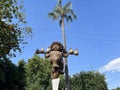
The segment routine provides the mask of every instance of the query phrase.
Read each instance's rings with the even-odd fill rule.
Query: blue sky
[[[78,48],[79,52],[79,56],[69,56],[68,60],[69,70],[69,74],[72,75],[80,72],[81,71],[95,70],[99,71],[104,74],[105,74],[109,89],[115,88],[119,86],[120,88],[120,77],[119,79],[120,73],[120,0],[71,0],[72,4],[72,8],[76,14],[78,18],[71,23],[66,23],[65,26],[67,42],[67,49],[68,51],[70,47],[74,49]],[[27,61],[29,58],[33,57],[34,53],[37,48],[41,49],[43,46],[45,49],[54,41],[58,41],[62,42],[62,36],[61,29],[59,26],[58,21],[52,21],[52,19],[48,18],[48,12],[52,11],[56,4],[57,4],[57,0],[28,0],[30,1],[25,0],[24,2],[28,24],[30,26],[34,29],[33,30],[32,38],[28,40],[28,44],[24,46],[23,52],[22,54],[18,54],[16,58],[12,58],[12,62],[17,63],[19,59],[23,59]],[[70,0],[63,0],[63,4],[67,3]],[[39,56],[43,57],[43,54]]]

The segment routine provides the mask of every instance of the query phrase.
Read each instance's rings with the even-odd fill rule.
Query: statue
[[[51,74],[51,78],[54,79],[58,78],[60,74],[64,74],[63,68],[64,70],[64,65],[63,58],[67,58],[69,54],[70,55],[78,55],[78,49],[74,50],[71,48],[70,49],[68,53],[66,50],[60,42],[53,42],[49,48],[48,48],[45,52],[43,48],[40,50],[37,49],[35,53],[37,54],[41,54],[40,53],[45,55],[45,58],[48,58],[50,61],[52,67]]]
[[[64,74],[63,69],[64,65],[63,61],[63,57],[66,58],[68,57],[68,53],[67,52],[64,48],[62,44],[59,42],[53,42],[50,47],[50,49],[49,47],[45,53],[45,56],[47,59],[48,57],[52,66],[51,77],[53,79],[58,78],[60,74]]]

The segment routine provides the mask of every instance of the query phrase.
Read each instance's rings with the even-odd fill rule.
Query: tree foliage
[[[51,82],[50,72],[51,67],[49,61],[43,58],[39,58],[41,57],[35,55],[33,58],[29,59],[27,64],[26,65],[26,69],[27,85],[26,90],[50,90],[52,89]],[[71,90],[108,90],[107,88],[107,84],[105,80],[105,76],[101,74],[98,72],[91,71],[85,72],[84,71],[77,74],[76,74],[71,77],[70,78],[70,86]],[[59,90],[65,90],[65,77],[61,76],[59,77],[61,78],[60,81]]]
[[[98,72],[90,71],[86,72],[82,71],[84,72],[80,72],[79,74],[72,75],[74,76],[71,78],[71,89],[74,90],[108,90],[107,87],[107,82],[106,84],[104,75],[102,75]]]
[[[33,58],[29,59],[27,64],[26,65],[26,73],[27,83],[26,90],[52,90],[52,84],[51,77],[50,72],[51,74],[51,66],[49,60],[48,60],[44,58],[40,58],[40,57],[35,55]],[[65,80],[63,76],[61,74],[60,79],[61,77],[59,88],[59,90],[64,90],[65,88]]]
[[[56,6],[53,11],[48,14],[49,16],[50,17],[54,20],[59,20],[60,27],[63,21],[62,18],[66,19],[67,23],[69,21],[73,21],[74,18],[75,20],[77,16],[75,15],[73,10],[72,9],[72,3],[70,1],[66,4],[63,6],[62,5],[62,0],[59,0],[57,5]]]
[[[33,58],[29,59],[27,64],[26,65],[26,71],[27,85],[26,90],[48,90],[46,89],[51,90],[49,89],[48,89],[51,83],[50,84],[51,79],[50,81],[51,77],[50,79],[50,73],[51,69],[50,71],[51,67],[49,61],[45,59],[41,58],[40,57],[35,55]]]
[[[9,54],[10,54],[11,49],[14,53],[17,49],[19,51],[21,50],[19,45],[20,43],[24,43],[24,40],[25,36],[29,35],[31,32],[31,28],[27,26],[27,22],[25,20],[25,12],[23,8],[23,3],[21,2],[20,4],[20,0],[19,1],[17,0],[0,0],[0,57],[3,57]]]
[[[115,88],[117,89],[111,89],[114,90],[120,90],[120,87]]]
[[[25,12],[23,6],[23,1],[21,0],[0,0],[0,90],[25,90],[25,72],[24,65],[25,65],[24,61],[20,61],[18,66],[17,66],[11,62],[8,58],[8,56],[15,56],[15,52],[18,51],[20,52],[21,50],[20,44],[23,44],[25,41],[25,36],[29,36],[31,32],[31,28],[27,26],[27,22],[25,20]]]
[[[25,74],[25,69],[24,68],[25,64],[19,63],[19,65],[17,66],[11,62],[11,61],[6,58],[4,59],[6,60],[0,60],[0,90],[25,90],[25,76],[24,78]]]

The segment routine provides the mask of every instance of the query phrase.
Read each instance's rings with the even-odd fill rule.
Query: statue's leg
[[[59,67],[52,67],[51,78],[54,79],[59,77]]]
[[[56,72],[51,72],[51,78],[54,79],[58,78],[59,76],[59,72],[58,71]]]
[[[63,67],[64,69],[64,64],[62,60],[60,63],[59,72],[60,74],[64,74]]]
[[[52,68],[52,72],[60,71],[59,70],[59,66],[53,66]]]

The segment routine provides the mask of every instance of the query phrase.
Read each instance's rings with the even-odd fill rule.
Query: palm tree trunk
[[[66,37],[65,33],[64,20],[64,16],[62,16],[62,35],[64,47],[66,50]]]
[[[64,58],[65,66],[65,90],[70,90],[69,75],[68,70],[68,62],[67,58]],[[62,34],[64,46],[65,50],[66,48],[66,37],[65,33],[64,20],[64,14],[62,17]]]

